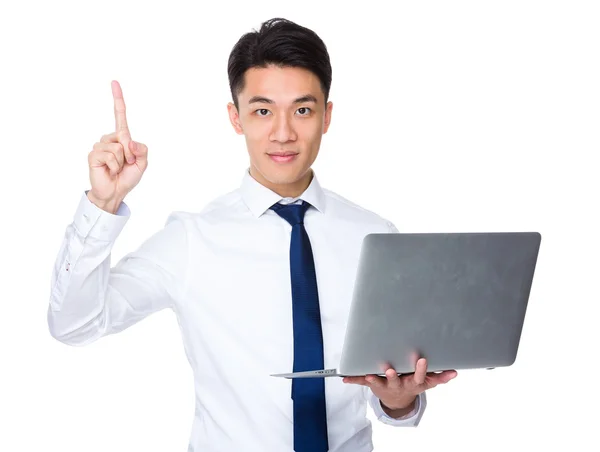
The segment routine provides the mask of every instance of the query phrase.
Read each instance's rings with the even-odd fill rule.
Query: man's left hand
[[[427,362],[425,358],[421,358],[416,363],[414,373],[399,376],[393,368],[388,368],[385,372],[385,378],[370,374],[365,376],[351,377],[344,377],[342,382],[347,383],[357,384],[370,387],[373,393],[385,406],[391,410],[401,410],[412,406],[417,395],[440,384],[444,384],[457,376],[456,370],[447,370],[439,373],[433,372],[427,372]]]

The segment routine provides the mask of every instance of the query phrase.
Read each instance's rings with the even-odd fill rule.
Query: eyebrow
[[[317,100],[315,96],[308,94],[297,98],[293,102],[294,104],[310,102],[317,103]],[[262,96],[254,96],[249,100],[248,104],[257,103],[261,103],[274,104],[276,103],[272,100]]]

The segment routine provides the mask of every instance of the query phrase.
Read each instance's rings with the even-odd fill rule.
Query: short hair
[[[310,71],[318,77],[327,104],[332,78],[332,70],[327,49],[323,41],[314,31],[282,18],[274,18],[262,23],[258,31],[254,30],[243,35],[233,47],[228,60],[228,73],[230,89],[235,106],[239,109],[238,96],[244,87],[246,70],[253,68],[265,68],[269,65],[275,65],[279,67],[299,67]]]

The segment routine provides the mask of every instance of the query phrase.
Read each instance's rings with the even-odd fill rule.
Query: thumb
[[[135,157],[136,161],[145,161],[147,158],[147,150],[148,152],[147,146],[146,146],[142,143],[141,143],[131,140],[129,144],[129,148]]]

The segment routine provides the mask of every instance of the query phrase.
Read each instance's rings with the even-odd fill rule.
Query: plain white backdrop
[[[428,391],[428,409],[418,428],[393,428],[373,420],[375,449],[380,452],[406,450],[504,451],[549,448],[598,451],[598,336],[599,273],[598,167],[600,106],[600,15],[596,1],[517,1],[339,2],[154,2],[3,2],[0,11],[1,250],[0,381],[0,451],[185,451],[194,414],[192,374],[183,351],[175,316],[164,310],[123,332],[78,349],[52,340],[46,322],[52,267],[67,225],[71,222],[82,192],[89,188],[87,155],[102,135],[115,130],[110,80],[121,82],[132,138],[149,145],[149,167],[140,184],[126,199],[133,215],[113,248],[113,263],[162,227],[170,211],[196,211],[217,196],[238,187],[248,162],[244,139],[233,132],[225,107],[230,98],[226,69],[228,54],[239,37],[271,17],[285,17],[317,31],[328,47],[333,67],[333,119],[314,167],[322,185],[393,221],[402,232],[452,231],[539,231],[542,242],[517,360],[507,369],[463,371],[450,384]]]

